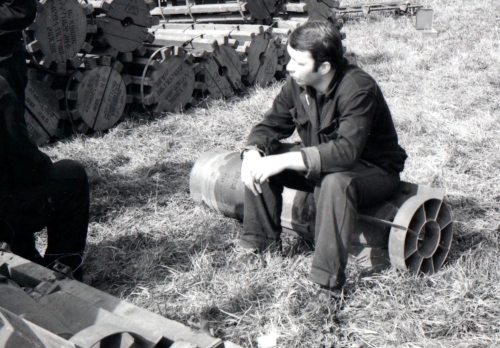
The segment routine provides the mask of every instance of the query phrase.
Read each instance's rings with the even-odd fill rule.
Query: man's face
[[[316,87],[321,80],[322,76],[319,72],[314,72],[314,68],[315,62],[310,52],[308,51],[299,51],[294,49],[289,45],[286,47],[290,57],[290,60],[286,68],[290,75],[296,82],[300,86],[307,86]]]

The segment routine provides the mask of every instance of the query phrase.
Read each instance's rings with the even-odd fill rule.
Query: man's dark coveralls
[[[350,65],[345,60],[336,72],[325,95],[320,95],[311,87],[301,88],[293,79],[289,78],[262,121],[252,129],[247,142],[247,149],[256,148],[265,156],[287,151],[301,151],[308,173],[287,170],[270,178],[269,183],[262,186],[263,194],[255,196],[247,187],[245,193],[244,218],[244,231],[239,243],[245,247],[263,250],[278,240],[281,231],[280,220],[283,186],[314,193],[316,208],[315,237],[315,252],[309,277],[315,283],[331,288],[342,286],[345,279],[344,270],[347,262],[350,233],[356,228],[356,212],[358,208],[381,201],[392,194],[400,182],[399,174],[403,169],[407,153],[398,145],[398,139],[389,109],[380,89],[372,77],[356,66]],[[296,129],[304,145],[291,149],[279,144],[279,140],[291,136]]]
[[[27,82],[27,70],[23,51],[22,30],[34,20],[36,12],[36,0],[0,0],[0,222],[0,240],[8,242],[13,252],[30,260],[50,267],[56,259],[75,270],[75,278],[81,278],[81,263],[87,235],[89,208],[89,192],[87,176],[84,167],[76,161],[64,160],[53,163],[48,156],[41,152],[29,137],[24,117],[24,92]],[[47,226],[48,244],[43,259],[35,247],[34,233],[43,229]]]

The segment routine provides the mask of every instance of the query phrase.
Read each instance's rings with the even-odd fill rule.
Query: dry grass
[[[138,112],[108,133],[91,137],[74,137],[44,148],[53,159],[72,158],[85,162],[91,182],[92,202],[86,268],[96,279],[96,287],[185,324],[192,318],[208,320],[216,335],[246,347],[257,347],[256,338],[270,332],[278,333],[278,347],[477,347],[496,347],[500,345],[500,264],[498,231],[500,218],[500,150],[498,121],[500,116],[500,3],[496,0],[471,1],[429,0],[422,3],[434,9],[434,27],[439,33],[438,38],[425,38],[414,30],[414,18],[377,14],[349,21],[344,26],[348,55],[379,81],[393,113],[402,145],[410,155],[402,178],[410,182],[444,188],[456,222],[452,249],[444,267],[436,275],[419,277],[392,268],[376,274],[362,272],[352,263],[348,267],[349,277],[342,299],[320,309],[309,303],[313,287],[306,278],[311,262],[311,253],[306,250],[292,257],[266,254],[266,268],[234,268],[232,249],[242,225],[193,203],[189,196],[189,171],[200,154],[215,147],[235,150],[242,146],[251,126],[260,119],[280,87],[279,83],[268,88],[251,90],[249,94],[226,101],[204,101],[182,114],[150,115]]]

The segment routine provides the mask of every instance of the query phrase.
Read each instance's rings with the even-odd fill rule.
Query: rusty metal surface
[[[130,346],[145,347],[168,347],[177,342],[186,342],[198,348],[210,348],[239,347],[229,342],[225,342],[202,331],[193,329],[180,323],[151,312],[65,276],[59,273],[40,266],[11,253],[6,247],[0,247],[0,275],[9,280],[9,285],[16,289],[10,282],[14,282],[29,291],[28,299],[17,299],[21,305],[10,308],[19,312],[12,314],[16,316],[22,315],[27,311],[25,302],[33,305],[44,313],[52,313],[51,317],[45,317],[45,321],[55,318],[52,324],[56,322],[64,323],[65,330],[57,329],[66,338],[75,337],[74,341],[80,348],[83,341],[89,347],[104,342],[100,347],[126,347]],[[41,328],[41,320],[37,320],[36,330],[28,330],[30,336],[38,337],[37,332],[41,330],[49,331]],[[51,347],[51,345],[37,345],[39,340],[34,339],[32,345],[21,345],[17,347]],[[10,333],[18,330],[11,325],[8,334],[10,338],[18,335]],[[0,295],[0,308],[5,306],[10,297],[5,300]],[[18,327],[26,328],[24,324]],[[76,345],[66,345],[71,348]]]
[[[36,325],[25,319],[5,309],[0,307],[0,347],[7,348],[22,348],[26,347],[33,348],[75,348],[75,345],[61,337]]]
[[[102,347],[111,348],[133,347],[152,348],[168,347],[166,344],[162,345],[158,345],[158,342],[149,342],[139,334],[133,331],[125,330],[121,327],[110,324],[95,324],[97,325],[87,327],[83,329],[69,339],[70,342],[81,348],[91,348],[98,344]]]
[[[0,276],[0,306],[9,311],[23,317],[25,319],[47,330],[61,336],[71,336],[73,332],[56,317],[51,309],[45,309],[27,293],[14,281],[3,276]]]

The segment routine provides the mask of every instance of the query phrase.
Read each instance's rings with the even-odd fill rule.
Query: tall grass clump
[[[197,321],[208,322],[215,335],[245,347],[257,347],[257,337],[266,334],[278,334],[278,347],[495,347],[500,346],[500,263],[498,234],[500,218],[500,97],[500,2],[493,0],[474,1],[428,0],[421,3],[434,9],[434,27],[438,32],[437,37],[425,37],[414,29],[415,18],[378,13],[345,21],[347,56],[372,75],[379,83],[390,106],[402,145],[409,155],[402,180],[443,189],[455,220],[454,237],[449,256],[443,268],[431,276],[418,276],[392,268],[376,273],[361,270],[353,261],[348,265],[348,280],[341,297],[319,307],[310,300],[315,288],[306,278],[311,264],[312,251],[294,239],[301,251],[286,258],[273,252],[264,255],[264,268],[235,263],[233,247],[242,229],[240,222],[224,217],[192,201],[189,195],[189,173],[194,163],[203,152],[215,148],[235,151],[242,147],[253,124],[259,121],[282,85],[280,81],[267,88],[253,88],[246,93],[226,100],[205,100],[182,113],[149,114],[140,110],[108,132],[89,137],[77,136],[43,147],[53,159],[74,158],[85,164],[91,183],[91,216],[85,270],[95,278],[95,287],[187,325]],[[38,241],[43,244],[43,232]]]

